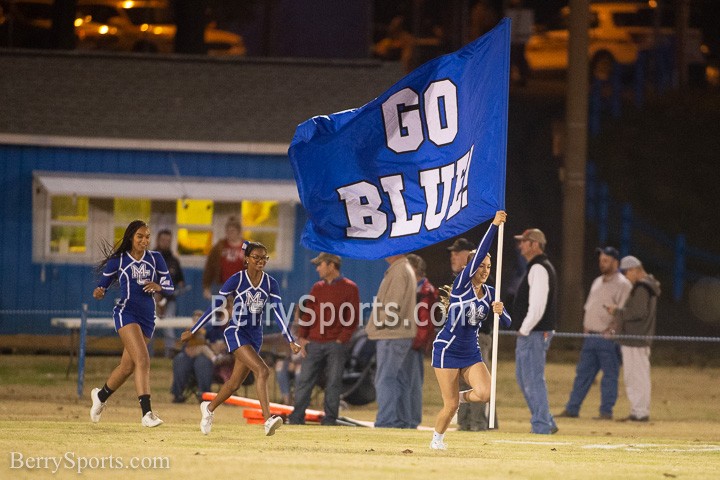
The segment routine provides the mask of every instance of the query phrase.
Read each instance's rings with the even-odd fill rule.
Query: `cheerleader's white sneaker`
[[[160,418],[151,411],[149,411],[143,416],[142,421],[142,425],[146,427],[150,427],[150,428],[158,426],[164,423]]]
[[[104,402],[101,402],[98,395],[100,388],[95,388],[91,390],[91,395],[92,405],[90,411],[90,417],[92,422],[96,423],[100,421],[101,415],[108,403]]]
[[[273,415],[267,419],[264,425],[265,431],[265,436],[270,436],[274,435],[275,431],[283,425],[283,420],[281,417]]]
[[[214,412],[209,411],[208,407],[211,403],[209,401],[205,401],[200,404],[200,408],[202,416],[200,424],[200,429],[203,434],[208,435],[211,431],[214,416]]]

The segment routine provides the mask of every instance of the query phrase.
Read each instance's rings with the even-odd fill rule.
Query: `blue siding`
[[[173,159],[182,176],[232,177],[246,179],[293,179],[292,170],[286,156],[103,150],[98,149],[51,148],[0,145],[0,310],[79,310],[81,303],[88,303],[90,310],[110,312],[114,297],[111,291],[103,301],[95,301],[91,295],[96,279],[93,267],[88,265],[32,264],[32,172],[36,170],[95,173],[173,175]],[[286,307],[308,291],[318,277],[310,260],[317,253],[300,246],[299,241],[306,219],[303,208],[297,205],[294,266],[291,272],[273,272],[270,264],[269,274],[274,274],[282,286]],[[371,302],[387,265],[382,261],[345,260],[342,272],[359,284],[362,302]],[[46,314],[0,314],[0,334],[57,334],[62,332],[50,326],[50,318],[56,315]],[[207,303],[202,297],[202,269],[185,269],[187,281],[194,289],[178,299],[178,315],[190,315],[194,309],[204,309]]]

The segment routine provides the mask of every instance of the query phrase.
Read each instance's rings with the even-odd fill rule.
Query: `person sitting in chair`
[[[203,329],[203,333],[197,335],[185,345],[183,349],[173,359],[173,380],[171,390],[173,397],[172,403],[183,403],[187,400],[185,392],[193,379],[197,385],[195,394],[199,401],[203,392],[210,391],[216,371],[222,364],[223,357],[227,356],[227,348],[224,340],[222,327],[212,327],[208,330]],[[202,310],[196,310],[193,315],[194,322],[203,314]]]

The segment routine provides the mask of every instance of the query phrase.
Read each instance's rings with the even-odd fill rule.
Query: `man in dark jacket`
[[[647,273],[639,259],[633,256],[625,256],[620,263],[620,269],[633,286],[629,298],[621,309],[612,304],[607,306],[608,312],[615,317],[615,333],[621,335],[631,335],[649,337],[655,334],[657,302],[660,293],[660,284],[652,275]],[[622,421],[649,421],[650,402],[651,398],[650,355],[651,338],[638,338],[636,339],[618,339],[621,349],[626,393],[631,406],[630,415]]]

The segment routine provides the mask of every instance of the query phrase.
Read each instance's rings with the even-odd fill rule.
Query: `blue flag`
[[[362,107],[325,116],[316,116],[299,125],[288,150],[301,201],[309,217],[301,241],[307,248],[353,258],[376,259],[413,251],[458,235],[493,217],[496,211],[504,208],[509,69],[510,21],[504,18],[493,30],[454,53],[434,59],[413,71],[380,96]]]

